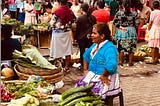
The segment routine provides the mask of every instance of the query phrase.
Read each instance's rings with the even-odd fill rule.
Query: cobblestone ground
[[[123,93],[124,97],[124,100],[125,106],[160,106],[160,89],[159,91],[160,85],[160,74],[158,73],[154,73],[156,74],[153,74],[149,76],[137,76],[125,77],[121,77],[122,89],[123,87],[124,95]],[[116,100],[115,106],[119,106],[116,104],[118,104]]]

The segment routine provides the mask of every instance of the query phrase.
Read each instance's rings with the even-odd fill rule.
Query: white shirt
[[[91,55],[92,59],[93,59],[96,54],[101,47],[107,42],[109,41],[107,40],[104,41],[99,44],[100,45],[96,44],[94,48],[93,46],[93,48],[90,55]],[[92,53],[96,50],[96,52],[94,54]],[[97,48],[98,45],[98,50],[95,49],[97,49]]]

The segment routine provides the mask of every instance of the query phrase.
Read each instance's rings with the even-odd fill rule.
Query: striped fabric
[[[111,75],[108,77],[110,80],[110,85],[103,84],[101,80],[99,80],[100,75],[97,75],[90,71],[85,75],[77,82],[75,86],[77,87],[80,86],[85,86],[91,83],[95,84],[94,85],[92,89],[92,90],[94,93],[99,95],[104,99],[107,97],[105,96],[110,96],[118,94],[120,92],[121,92],[120,84],[119,81],[120,83],[119,78],[119,74],[115,74]]]

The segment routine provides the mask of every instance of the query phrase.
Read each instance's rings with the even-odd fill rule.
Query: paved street
[[[138,76],[139,75],[135,76],[125,77],[121,77],[121,82],[124,93],[124,100],[125,106],[160,106],[160,88],[159,90],[160,86],[160,73],[155,73],[149,76],[140,76],[142,75]],[[120,105],[116,105],[118,104],[118,100],[117,100],[118,98],[117,97],[115,104],[115,106],[119,106]]]

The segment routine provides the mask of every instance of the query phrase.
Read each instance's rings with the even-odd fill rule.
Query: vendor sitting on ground
[[[86,50],[83,56],[84,58],[84,74],[85,74],[76,84],[76,86],[83,86],[93,83],[94,85],[92,89],[94,93],[99,95],[103,97],[101,98],[106,98],[106,96],[116,95],[117,94],[121,91],[119,83],[118,65],[118,51],[110,34],[109,26],[104,23],[98,23],[93,26],[93,28],[91,36],[88,38],[91,38],[94,43],[90,48]]]

